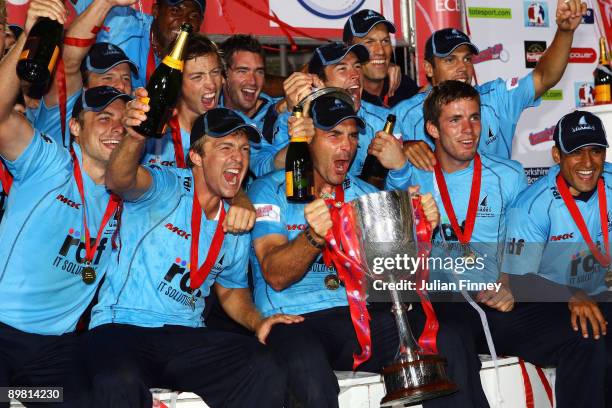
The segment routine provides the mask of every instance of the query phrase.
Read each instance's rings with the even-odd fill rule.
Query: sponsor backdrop
[[[557,0],[467,0],[467,21],[471,37],[482,53],[475,60],[478,83],[482,83],[500,77],[506,79],[524,76],[532,69],[553,38],[556,30],[555,16]],[[575,34],[569,64],[561,81],[543,97],[540,107],[527,109],[522,115],[516,131],[513,147],[513,157],[524,165],[530,182],[546,172],[547,167],[553,164],[550,152],[554,126],[561,116],[580,107],[593,105],[593,71],[599,58],[598,41],[601,30],[610,28],[611,0],[600,1],[604,12],[603,17],[595,0],[586,0],[589,10]]]

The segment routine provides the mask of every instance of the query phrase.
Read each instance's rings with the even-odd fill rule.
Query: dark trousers
[[[152,400],[149,388],[167,388],[175,390],[192,392],[202,397],[211,408],[224,407],[282,407],[285,392],[286,378],[284,370],[277,365],[272,354],[254,338],[205,328],[191,328],[179,326],[166,326],[159,328],[146,328],[130,325],[108,324],[94,328],[88,335],[88,367],[93,384],[95,407],[132,408],[151,408]]]
[[[288,366],[288,383],[289,391],[286,406],[312,408],[338,407],[339,386],[333,370],[352,371],[353,353],[360,350],[347,306],[330,309],[304,314],[305,319],[303,323],[288,325],[275,325],[269,335],[267,343]],[[440,354],[447,358],[448,362],[447,372],[450,378],[458,384],[462,390],[457,393],[425,402],[424,407],[467,407],[471,408],[486,406],[486,399],[480,385],[479,371],[480,363],[475,352],[470,353],[461,338],[447,328],[442,327],[438,334],[438,346]],[[378,304],[369,307],[371,318],[372,357],[357,368],[359,371],[380,372],[381,368],[396,358],[399,342],[395,322],[389,304]],[[409,322],[415,335],[420,333],[424,324],[424,317],[418,309],[409,313]],[[473,395],[472,390],[477,382],[479,393]]]
[[[78,358],[81,344],[79,337],[75,334],[67,334],[59,336],[33,334],[24,332],[4,324],[0,323],[0,386],[21,387],[63,387],[63,403],[23,403],[27,406],[63,407],[78,408],[88,406],[88,400],[89,390],[82,364]],[[10,407],[8,403],[0,403],[0,407]]]
[[[591,337],[586,339],[572,329],[567,303],[517,303],[511,312],[499,312],[483,305],[488,320],[497,354],[501,355],[518,356],[538,366],[556,366],[555,392],[558,408],[591,408],[604,407],[604,396],[606,361],[606,345],[603,339],[595,340]],[[467,341],[473,341],[479,353],[488,353],[483,331],[478,314],[468,303],[458,301],[434,304],[442,326],[452,326]]]

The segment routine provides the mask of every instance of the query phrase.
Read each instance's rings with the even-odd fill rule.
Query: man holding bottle
[[[187,169],[140,165],[140,158],[147,140],[134,130],[145,120],[150,106],[136,100],[131,102],[124,118],[128,133],[111,160],[106,180],[108,186],[125,200],[121,226],[122,246],[117,262],[110,266],[106,280],[100,290],[98,303],[92,311],[89,370],[92,374],[96,407],[147,407],[151,405],[150,386],[195,392],[212,406],[244,407],[248,406],[281,407],[285,385],[285,374],[262,345],[250,337],[208,329],[203,323],[204,299],[214,288],[227,314],[254,333],[261,343],[265,343],[270,328],[276,324],[290,324],[302,321],[301,317],[281,314],[262,318],[252,303],[247,280],[247,268],[250,236],[223,234],[222,224],[229,206],[224,201],[235,197],[248,168],[250,140],[256,142],[261,136],[256,128],[246,124],[236,113],[224,108],[212,109],[197,118],[192,129]],[[146,90],[138,89],[137,97],[147,97]]]
[[[70,151],[32,127],[24,116],[12,110],[19,91],[19,82],[16,75],[16,64],[26,39],[23,35],[0,63],[0,74],[3,79],[0,91],[0,154],[14,177],[5,214],[0,225],[0,296],[3,302],[0,312],[0,383],[4,386],[24,386],[63,387],[63,407],[77,407],[90,406],[86,400],[89,390],[80,360],[81,340],[75,333],[77,322],[93,298],[98,284],[104,276],[113,245],[113,236],[117,225],[116,212],[118,202],[104,187],[104,177],[109,156],[125,132],[120,120],[129,96],[109,87],[98,87],[87,90],[77,104],[71,126],[76,141]],[[63,2],[52,0],[34,0],[28,11],[24,34],[27,34],[36,20],[42,15],[64,23]]]

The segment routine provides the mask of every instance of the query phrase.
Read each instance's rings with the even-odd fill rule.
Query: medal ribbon
[[[604,182],[601,177],[597,184],[597,190],[599,206],[600,218],[602,228],[602,232],[606,254],[604,255],[597,247],[594,243],[590,235],[580,211],[575,202],[563,177],[559,174],[556,179],[556,184],[562,198],[574,221],[591,252],[601,266],[608,267],[611,261],[609,239],[609,232],[607,226],[608,222],[607,217],[607,202]]]
[[[470,242],[475,223],[481,186],[482,165],[480,156],[477,152],[474,158],[474,166],[472,184],[467,212],[465,222],[465,230],[459,226],[451,201],[446,182],[438,160],[434,166],[434,170],[435,176],[439,189],[444,208],[447,214],[453,230],[458,238],[459,242],[465,245]]]
[[[352,205],[344,204],[344,191],[341,185],[337,185],[335,199],[326,200],[327,205],[332,204],[330,210],[333,226],[327,233],[325,237],[328,245],[324,248],[322,253],[325,264],[329,267],[333,264],[337,271],[339,277],[344,283],[348,301],[351,318],[361,350],[361,354],[353,353],[353,370],[356,370],[358,366],[370,358],[372,345],[370,330],[370,316],[367,310],[363,276],[365,276],[363,258],[360,249],[359,240],[353,227],[357,223]]]
[[[431,225],[426,218],[419,196],[413,196],[411,200],[413,209],[414,223],[417,241],[417,257],[423,260],[422,267],[417,271],[416,280],[421,284],[416,287],[424,287],[423,282],[429,281],[429,270],[427,264],[427,258],[432,249],[431,241],[433,231]],[[422,307],[426,317],[426,321],[422,332],[419,338],[418,343],[424,354],[438,354],[437,347],[437,335],[439,327],[439,323],[432,304],[425,289],[417,289],[416,291],[420,299]]]
[[[11,175],[2,162],[0,160],[0,184],[6,195],[8,195],[10,191],[12,184],[13,179]]]
[[[194,188],[191,223],[191,234],[190,261],[190,285],[191,289],[198,289],[206,279],[213,267],[217,257],[221,249],[224,238],[224,234],[222,226],[226,213],[222,201],[220,214],[210,247],[206,258],[202,266],[198,268],[198,253],[199,241],[202,213],[202,209],[198,199],[197,188]]]
[[[70,148],[70,153],[73,160],[73,173],[82,203],[83,211],[83,226],[85,233],[85,246],[86,252],[85,257],[85,261],[90,264],[93,262],[94,255],[99,245],[104,227],[117,210],[121,204],[121,200],[117,195],[111,194],[104,214],[97,232],[97,236],[95,244],[92,247],[90,239],[90,233],[87,222],[86,215],[86,208],[82,174],[78,160],[73,148]]]
[[[171,131],[172,140],[174,148],[175,160],[177,168],[186,168],[185,154],[183,149],[181,131],[179,121],[176,115],[170,119],[169,124]]]

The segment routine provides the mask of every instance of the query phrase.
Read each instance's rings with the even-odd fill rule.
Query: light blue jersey
[[[505,218],[507,210],[516,197],[528,185],[522,167],[518,162],[491,155],[481,154],[482,166],[482,179],[475,224],[470,243],[470,248],[481,261],[477,266],[469,269],[465,266],[461,266],[456,262],[465,255],[465,249],[460,244],[454,232],[444,207],[435,177],[435,173],[412,168],[409,185],[419,185],[421,194],[431,192],[441,213],[441,222],[434,232],[432,257],[444,259],[442,269],[438,263],[432,267],[431,278],[447,282],[453,280],[450,275],[453,268],[459,275],[459,279],[465,279],[474,282],[493,282],[497,280],[501,263],[501,252],[506,231]],[[444,173],[449,194],[459,225],[464,226],[472,184],[474,160],[469,167],[449,174]],[[406,189],[407,185],[390,183],[390,187]],[[453,258],[452,264],[447,258]]]
[[[358,148],[354,159],[349,170],[349,174],[356,177],[360,175],[366,158],[369,145],[377,132],[383,130],[387,117],[388,109],[371,104],[367,102],[361,101],[361,106],[357,114],[366,123],[366,128],[359,133]],[[279,116],[275,125],[272,144],[269,146],[262,146],[262,150],[259,154],[259,158],[260,164],[256,173],[258,177],[267,173],[275,170],[273,163],[275,155],[281,150],[289,144],[288,125],[288,119],[291,113],[285,112]],[[394,170],[389,171],[389,177],[401,178],[406,173],[406,169],[409,165],[408,161],[402,169]]]
[[[252,118],[237,110],[233,110],[248,124],[252,124],[260,130],[263,136],[259,144],[250,142],[251,147],[250,164],[250,170],[258,176],[274,171],[273,164],[273,160],[275,153],[272,143],[275,124],[279,116],[276,110],[276,103],[282,98],[274,98],[262,92],[259,97],[263,102]],[[225,107],[224,102],[224,95],[221,93],[218,106]]]
[[[166,131],[163,137],[159,139],[153,138],[149,138],[146,143],[145,150],[142,161],[143,164],[157,164],[166,167],[177,167],[174,143],[172,139],[171,128],[167,125]],[[185,156],[185,161],[188,154],[190,146],[190,131],[181,128],[181,137],[183,152]]]
[[[0,297],[2,304],[0,311],[0,321],[25,332],[47,335],[59,335],[73,331],[79,318],[93,298],[97,285],[103,277],[110,260],[113,234],[118,221],[112,218],[104,228],[98,248],[94,255],[93,264],[97,274],[96,284],[86,285],[81,278],[82,263],[85,259],[85,250],[83,222],[83,206],[73,174],[73,164],[69,151],[50,138],[36,131],[32,141],[17,160],[5,162],[14,177],[4,218],[0,226]],[[96,185],[83,170],[83,177],[86,205],[86,216],[93,245],[109,199],[109,194],[104,185]],[[80,162],[82,157],[79,146],[75,143],[74,148]]]
[[[147,63],[150,46],[150,33],[153,16],[145,13],[141,13],[130,7],[124,6],[115,6],[108,14],[103,24],[105,28],[100,31],[97,36],[97,42],[108,42],[118,46],[122,49],[129,59],[137,65],[139,74],[137,78],[132,72],[132,88],[144,87],[146,84]],[[92,0],[79,0],[75,6],[76,11],[79,15],[91,4]],[[155,66],[162,61],[155,55]]]
[[[559,172],[559,165],[551,168],[548,174],[537,181],[518,196],[508,213],[507,221],[508,229],[502,271],[508,273],[522,275],[530,273],[536,274],[559,284],[581,289],[591,296],[607,290],[604,280],[606,270],[597,261],[586,244],[569,211],[556,187],[556,178]],[[605,254],[597,191],[587,201],[575,200],[591,237],[601,252]],[[606,190],[608,223],[605,227],[612,232],[612,213],[610,209],[612,201],[612,164],[605,163],[603,176]]]
[[[534,100],[535,90],[533,83],[532,72],[522,78],[512,78],[506,81],[499,79],[475,86],[480,95],[481,103],[481,120],[482,128],[478,151],[482,153],[493,154],[507,159],[511,157],[512,141],[519,118],[524,109],[539,105],[541,100]],[[430,89],[400,103],[392,109],[396,116],[404,141],[425,141],[433,150],[434,144],[431,138],[425,133],[423,115],[423,104],[430,91]]]
[[[109,323],[128,324],[145,327],[160,327],[164,325],[178,325],[190,327],[204,327],[202,316],[205,307],[204,300],[215,282],[226,288],[248,288],[247,271],[250,240],[249,235],[225,235],[221,250],[209,275],[200,288],[192,291],[190,287],[190,264],[191,221],[193,198],[193,182],[191,170],[150,166],[148,170],[152,176],[152,187],[138,200],[124,204],[120,234],[121,246],[117,261],[110,266],[106,279],[100,290],[98,304],[93,308],[90,328]],[[198,258],[200,265],[204,263],[217,225],[217,220],[209,220],[202,216]],[[192,295],[196,303],[191,304]]]
[[[34,127],[43,133],[53,138],[60,146],[69,147],[71,138],[69,124],[71,118],[71,114],[75,103],[81,95],[81,89],[67,98],[66,105],[66,122],[65,133],[62,137],[61,132],[60,109],[58,104],[52,107],[45,106],[44,98],[41,99],[38,108],[33,110],[28,108],[28,118]]]
[[[348,305],[346,293],[343,287],[336,290],[330,290],[326,288],[324,281],[327,275],[336,273],[335,268],[325,266],[320,255],[301,279],[282,291],[277,291],[268,285],[264,279],[259,263],[253,251],[251,255],[253,270],[255,304],[262,313],[267,316],[277,313],[302,314],[335,307]],[[285,194],[285,178],[284,171],[277,171],[254,181],[249,191],[249,196],[257,211],[257,219],[251,234],[253,240],[272,234],[280,234],[286,236],[289,241],[295,239],[299,233],[303,232],[307,225],[304,215],[304,204],[288,203]],[[346,203],[360,196],[378,191],[375,187],[359,179],[348,176],[343,184]]]

